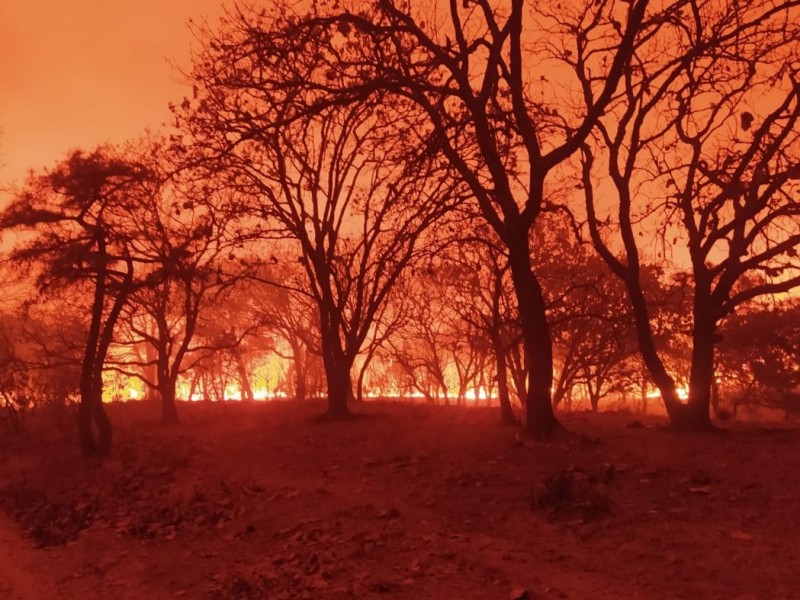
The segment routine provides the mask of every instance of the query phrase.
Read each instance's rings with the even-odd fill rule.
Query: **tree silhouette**
[[[509,347],[518,345],[520,338],[519,313],[515,303],[508,270],[508,262],[496,237],[492,230],[479,222],[471,227],[455,232],[455,239],[448,247],[444,259],[451,265],[447,272],[451,275],[444,280],[451,289],[444,292],[444,298],[453,309],[462,323],[457,329],[466,342],[483,346],[490,351],[494,360],[493,365],[482,364],[482,372],[491,371],[492,389],[496,383],[502,423],[518,424],[518,419],[513,410],[509,385],[508,362]],[[524,389],[519,401],[525,401]]]
[[[418,273],[408,279],[404,288],[404,297],[408,304],[406,317],[401,327],[388,341],[387,353],[392,363],[398,365],[402,378],[399,387],[422,396],[428,404],[451,405],[449,367],[453,361],[452,350],[450,340],[458,340],[462,337],[451,309],[443,299],[446,292],[437,270],[431,269],[429,273]]]
[[[427,148],[445,158],[471,192],[483,217],[507,249],[511,275],[521,312],[523,338],[527,353],[527,433],[544,438],[559,427],[550,403],[553,366],[552,348],[543,292],[531,264],[529,234],[551,191],[546,184],[581,146],[609,104],[628,63],[648,2],[603,2],[587,5],[586,20],[607,24],[610,34],[591,43],[597,56],[604,59],[593,80],[595,94],[575,109],[575,94],[559,97],[555,90],[568,88],[547,83],[551,72],[540,48],[553,34],[541,25],[553,22],[547,7],[531,7],[521,0],[515,0],[500,9],[483,0],[437,4],[418,10],[390,1],[353,4],[351,9],[339,2],[315,5],[315,13],[304,17],[260,17],[238,13],[238,21],[256,43],[252,47],[269,57],[276,75],[261,82],[274,89],[286,89],[287,80],[300,89],[294,110],[280,116],[279,123],[337,104],[346,104],[381,94],[414,102],[426,115]],[[535,102],[536,88],[548,87],[548,97]]]
[[[630,358],[636,354],[635,331],[623,284],[608,273],[608,268],[599,257],[573,239],[568,230],[554,226],[547,229],[547,235],[558,237],[548,245],[554,250],[539,258],[537,266],[548,291],[548,310],[553,331],[554,349],[558,371],[553,393],[556,406],[565,401],[570,406],[575,391],[581,391],[589,400],[592,410],[597,410],[601,399],[612,393],[624,393],[631,379],[631,369],[637,367]]]
[[[321,355],[319,328],[319,321],[313,301],[306,292],[292,289],[297,286],[301,286],[305,276],[299,264],[290,261],[286,255],[279,258],[275,256],[275,263],[269,265],[267,272],[258,274],[261,280],[274,283],[263,283],[254,291],[252,300],[254,317],[274,339],[274,351],[283,359],[291,362],[289,369],[293,377],[290,390],[296,400],[301,402],[307,400],[309,361],[312,355],[317,356]]]
[[[662,396],[674,427],[686,429],[708,429],[718,323],[739,306],[762,295],[785,292],[800,284],[796,248],[800,240],[800,205],[797,198],[800,154],[800,84],[796,61],[800,38],[794,2],[742,2],[733,0],[715,5],[691,1],[670,3],[661,16],[647,20],[637,41],[633,65],[625,74],[623,90],[597,125],[598,141],[584,147],[583,160],[589,229],[595,246],[615,273],[624,280],[634,311],[642,356]],[[658,236],[663,258],[669,259],[674,247],[675,260],[690,265],[690,276],[685,282],[692,294],[691,366],[689,370],[689,402],[684,403],[678,398],[674,372],[670,374],[654,342],[649,299],[642,285],[642,254],[652,236]],[[574,54],[568,61],[590,96],[593,78],[586,44],[579,35],[573,39]],[[613,186],[600,192],[599,168],[607,173]],[[605,206],[614,199],[610,212]]]
[[[388,98],[374,98],[357,103],[332,105],[319,112],[287,119],[303,101],[303,86],[285,80],[277,90],[264,85],[264,80],[280,77],[274,59],[254,33],[236,31],[233,26],[206,40],[205,53],[197,57],[192,76],[199,96],[178,113],[181,121],[196,143],[212,156],[218,169],[226,171],[248,200],[244,208],[258,223],[257,227],[265,239],[283,238],[275,244],[285,252],[294,253],[306,276],[305,289],[317,307],[322,355],[327,379],[330,417],[349,415],[348,400],[352,395],[351,370],[379,311],[400,274],[414,256],[419,235],[448,208],[453,199],[451,180],[437,174],[439,166],[409,133],[419,129],[419,115],[410,107]],[[281,59],[292,54],[288,47]]]
[[[194,342],[195,332],[205,305],[237,282],[247,269],[233,259],[244,242],[244,231],[240,226],[235,193],[205,172],[199,174],[187,167],[157,140],[148,145],[149,169],[160,181],[157,192],[148,197],[140,209],[142,219],[137,222],[138,228],[130,234],[137,240],[136,246],[139,254],[160,265],[159,277],[133,295],[124,315],[126,344],[146,346],[144,357],[127,357],[117,368],[141,378],[148,387],[157,391],[162,405],[162,422],[177,424],[176,387],[179,376],[192,367],[185,358],[204,349]],[[129,369],[134,366],[139,368],[135,373]]]
[[[38,289],[50,294],[61,287],[77,285],[89,292],[92,299],[80,375],[79,441],[85,455],[105,455],[111,450],[112,428],[102,404],[104,363],[114,335],[114,328],[125,304],[142,280],[136,277],[135,264],[142,264],[135,254],[129,233],[136,218],[134,208],[148,192],[148,173],[141,165],[119,156],[110,148],[101,148],[89,154],[76,151],[54,169],[34,178],[3,213],[0,222],[4,230],[12,228],[24,232],[10,253],[11,260],[20,265],[30,265],[36,269]]]
[[[722,336],[715,359],[715,371],[719,380],[715,387],[716,397],[712,397],[713,408],[718,411],[722,408],[730,408],[735,416],[740,406],[762,406],[783,409],[787,417],[793,412],[797,412],[798,402],[797,388],[800,384],[800,370],[797,365],[796,357],[800,348],[800,308],[795,300],[779,303],[770,302],[730,316],[725,320],[720,329]]]

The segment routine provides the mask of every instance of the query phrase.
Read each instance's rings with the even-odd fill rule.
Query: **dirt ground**
[[[114,454],[101,464],[81,460],[72,431],[33,422],[27,437],[0,440],[0,501],[9,519],[0,521],[0,599],[13,599],[272,598],[523,599],[800,599],[800,430],[731,423],[723,434],[679,434],[664,429],[663,422],[619,413],[563,415],[570,434],[548,444],[519,440],[515,429],[499,425],[496,410],[373,404],[358,409],[367,416],[347,422],[319,423],[322,405],[285,403],[182,405],[183,425],[167,429],[156,423],[157,407],[142,403],[110,407],[116,428]]]

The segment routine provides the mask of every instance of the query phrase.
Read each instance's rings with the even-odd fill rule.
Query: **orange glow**
[[[170,61],[187,66],[192,37],[187,24],[190,18],[215,20],[221,13],[221,0],[186,0],[126,2],[104,2],[100,0],[72,0],[68,2],[0,2],[0,76],[2,90],[0,98],[0,182],[19,181],[29,169],[50,165],[72,148],[91,148],[103,142],[119,142],[138,137],[148,126],[156,128],[169,119],[168,103],[186,94],[180,78]]]
[[[145,395],[145,386],[137,377],[130,377],[114,371],[106,371],[103,375],[103,402],[125,402],[144,399]]]
[[[675,387],[678,396],[681,401],[688,401],[689,395],[688,386],[684,385],[679,385]],[[657,389],[647,391],[646,396],[651,399],[661,398],[661,392]]]

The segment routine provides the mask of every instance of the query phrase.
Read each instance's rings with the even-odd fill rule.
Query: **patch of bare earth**
[[[72,433],[34,427],[28,438],[2,441],[0,460],[0,503],[37,550],[32,550],[21,580],[49,587],[57,598],[236,598],[477,598],[673,599],[678,598],[772,599],[800,597],[799,431],[737,426],[722,434],[682,434],[665,431],[656,420],[631,428],[632,416],[608,414],[563,416],[573,435],[548,443],[518,441],[515,429],[500,426],[494,410],[372,404],[359,408],[368,418],[319,424],[320,405],[271,404],[182,405],[183,425],[167,429],[155,423],[156,407],[144,403],[111,407],[116,434],[114,454],[101,464],[81,460]]]

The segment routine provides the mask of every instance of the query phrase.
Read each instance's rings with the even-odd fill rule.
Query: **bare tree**
[[[428,404],[450,404],[448,369],[453,359],[449,339],[460,339],[462,331],[454,329],[455,321],[453,311],[442,299],[444,291],[440,280],[432,269],[429,273],[419,273],[407,279],[404,289],[405,299],[408,303],[407,316],[402,325],[388,341],[386,351],[391,361],[399,366],[404,375],[405,385],[424,397]]]
[[[519,316],[508,272],[508,263],[499,242],[491,229],[479,223],[469,229],[455,232],[456,238],[443,258],[450,264],[449,277],[444,279],[451,288],[444,296],[462,324],[459,328],[464,338],[470,340],[478,347],[491,352],[494,364],[482,363],[482,374],[493,374],[491,388],[496,386],[502,423],[519,424],[513,409],[509,389],[508,358],[509,347],[519,344],[520,337]],[[520,399],[524,401],[524,392]]]
[[[364,395],[367,376],[373,363],[380,350],[388,345],[389,341],[407,322],[409,314],[409,302],[405,293],[406,286],[401,278],[393,287],[393,291],[388,300],[381,307],[374,319],[372,328],[365,341],[358,363],[358,374],[355,387],[355,399],[361,403],[364,399]],[[407,274],[402,276],[407,279]]]
[[[306,276],[306,289],[318,310],[322,354],[327,380],[330,418],[349,415],[348,400],[352,395],[351,371],[377,315],[397,279],[416,253],[418,236],[447,209],[452,200],[451,179],[436,175],[437,164],[415,136],[420,127],[418,112],[400,102],[378,97],[351,104],[334,106],[294,119],[286,119],[302,101],[303,85],[289,80],[275,90],[263,84],[264,79],[277,77],[275,56],[263,46],[257,32],[229,27],[216,36],[208,32],[204,54],[198,56],[191,76],[198,94],[180,114],[183,127],[192,134],[195,144],[203,147],[249,199],[245,210],[259,221],[259,230],[266,239],[283,238],[285,247],[296,256]],[[284,48],[281,61],[292,55],[291,48]]]
[[[263,325],[266,332],[277,340],[274,344],[276,353],[283,359],[291,362],[291,370],[293,377],[291,385],[294,398],[301,402],[307,400],[308,380],[308,364],[310,355],[317,355],[321,353],[318,320],[313,302],[306,294],[291,289],[291,285],[273,285],[266,283],[254,295],[254,317]],[[298,272],[300,266],[296,264],[281,264],[279,270],[272,269],[267,281],[281,281],[285,284],[301,278],[305,273]]]
[[[145,357],[129,357],[116,367],[140,378],[149,388],[157,390],[162,406],[162,422],[177,423],[176,386],[180,375],[191,368],[185,358],[208,348],[194,342],[197,324],[206,305],[237,282],[247,269],[233,259],[245,241],[244,229],[239,225],[240,216],[235,192],[224,187],[216,177],[184,168],[158,141],[147,147],[151,172],[161,180],[158,189],[140,207],[141,218],[134,233],[137,253],[160,265],[159,279],[132,296],[125,315],[126,344],[133,346],[144,344]]]
[[[633,65],[625,72],[623,90],[597,125],[598,140],[582,150],[589,229],[596,249],[626,285],[635,316],[642,356],[660,392],[674,427],[684,429],[710,428],[709,407],[714,376],[714,351],[719,323],[739,306],[762,295],[786,292],[800,284],[796,247],[800,241],[800,126],[800,73],[797,61],[800,37],[797,1],[711,2],[675,0],[656,18],[647,19],[637,40]],[[648,297],[642,285],[642,257],[654,235],[660,242],[662,260],[675,248],[675,260],[689,267],[692,299],[691,365],[689,371],[689,397],[686,404],[679,399],[674,373],[669,372],[654,339],[651,314],[652,297]],[[594,59],[586,43],[587,34],[602,35],[596,27],[573,38],[567,60],[583,84],[585,96],[592,97]],[[595,175],[600,168],[611,180],[613,193],[603,188],[604,203],[613,198],[611,211],[594,199],[603,180]]]
[[[290,80],[303,90],[293,112],[282,115],[284,121],[337,104],[361,101],[378,93],[413,102],[426,114],[427,147],[444,156],[473,195],[482,216],[505,246],[521,316],[524,345],[527,349],[527,432],[534,437],[546,437],[559,427],[551,406],[553,367],[552,346],[541,285],[532,268],[529,242],[531,227],[547,203],[550,192],[547,182],[578,150],[608,106],[627,67],[648,4],[647,0],[585,3],[587,19],[606,24],[612,35],[589,41],[599,59],[588,103],[571,93],[569,82],[548,83],[552,65],[542,47],[551,37],[552,15],[563,3],[548,2],[531,6],[520,0],[513,0],[498,6],[485,0],[438,2],[414,10],[410,4],[383,0],[342,9],[342,3],[315,4],[316,13],[305,17],[239,19],[264,54],[269,55],[276,76],[264,79],[263,85],[282,90]]]

